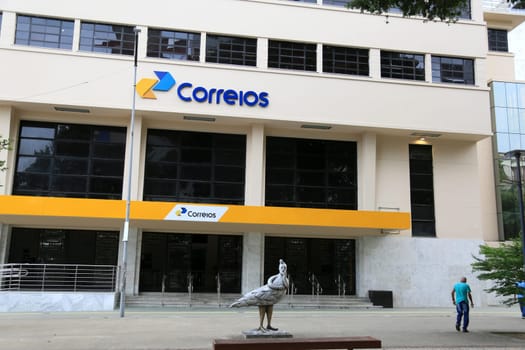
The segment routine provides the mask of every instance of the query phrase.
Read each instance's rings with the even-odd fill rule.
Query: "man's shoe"
[[[463,329],[463,332],[468,333],[469,331],[467,329]]]
[[[460,329],[460,325],[457,325],[456,323],[456,329],[459,333]]]

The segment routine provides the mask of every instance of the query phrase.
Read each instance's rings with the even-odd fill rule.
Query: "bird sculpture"
[[[249,292],[230,305],[232,307],[258,306],[260,322],[258,330],[263,332],[272,331],[277,331],[278,329],[271,326],[271,322],[273,311],[273,305],[280,301],[287,291],[289,284],[287,274],[287,265],[281,258],[279,261],[279,273],[270,277],[267,282],[267,284]],[[265,315],[267,319],[267,325],[265,329],[263,326]]]

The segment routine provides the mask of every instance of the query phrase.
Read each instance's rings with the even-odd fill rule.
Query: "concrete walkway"
[[[211,349],[213,339],[226,338],[241,338],[241,331],[255,328],[258,324],[258,314],[256,308],[203,310],[193,309],[144,309],[126,308],[125,317],[120,318],[118,310],[111,312],[55,313],[0,313],[0,350],[52,349],[56,350],[111,349],[127,350],[134,349]],[[335,311],[321,310],[275,310],[272,325],[289,332],[295,337],[350,336],[371,336],[381,340],[384,349],[506,349],[525,349],[525,320],[521,319],[517,306],[511,308],[499,307],[476,309],[471,310],[470,334],[455,331],[455,308],[401,309],[340,310]]]

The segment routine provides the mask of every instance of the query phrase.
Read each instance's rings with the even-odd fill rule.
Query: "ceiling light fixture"
[[[333,127],[329,125],[311,124],[304,124],[300,126],[302,127],[300,128],[309,129],[315,129],[324,130],[328,130],[332,128]]]
[[[216,118],[212,117],[207,117],[189,116],[184,116],[183,118],[184,120],[195,121],[211,122],[215,122],[216,120]]]
[[[85,108],[80,108],[64,107],[60,107],[56,106],[53,108],[57,111],[64,112],[85,113],[90,113],[90,110]]]

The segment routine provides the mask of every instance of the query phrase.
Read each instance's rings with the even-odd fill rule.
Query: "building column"
[[[264,206],[264,181],[265,137],[265,133],[264,126],[260,124],[254,124],[247,136],[246,155],[246,169],[245,192],[245,205],[260,206]],[[260,286],[263,280],[264,260],[264,233],[248,232],[243,235],[242,277],[241,290],[245,293]]]
[[[358,177],[359,181],[358,188],[358,210],[377,210],[376,205],[376,159],[377,137],[376,133],[364,133],[362,137],[361,141],[358,145]]]
[[[381,77],[381,63],[380,50],[378,49],[370,49],[369,52],[369,73],[370,77],[376,79],[380,79]]]
[[[9,176],[9,174],[14,174],[15,163],[16,159],[15,155],[13,151],[2,151],[0,154],[0,160],[6,161],[7,171],[0,171],[0,194],[5,195],[11,194],[12,180],[13,176]],[[13,108],[7,106],[3,107],[0,107],[0,138],[5,139],[10,139],[12,143],[16,138],[16,130],[13,130],[12,126],[13,116]],[[5,224],[0,224],[0,263],[7,263],[10,241],[10,226]]]
[[[246,293],[261,286],[263,282],[264,264],[264,233],[244,233],[243,238],[242,272],[242,277],[241,290],[242,294]]]

